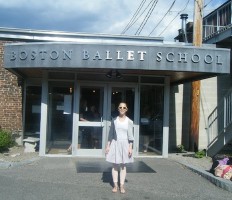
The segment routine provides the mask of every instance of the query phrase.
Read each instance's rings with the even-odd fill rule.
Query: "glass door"
[[[118,106],[120,102],[124,102],[127,103],[128,109],[127,115],[133,122],[134,120],[134,109],[135,101],[134,103],[135,95],[135,89],[130,87],[113,87],[111,88],[110,97],[111,101],[110,102],[111,109],[111,113],[110,115],[112,119],[118,115]]]
[[[39,137],[40,135],[40,127],[41,109],[41,96],[42,90],[41,86],[27,86],[26,89],[26,94],[25,113],[24,134],[25,137]]]
[[[68,155],[70,152],[66,150],[68,149],[72,141],[72,133],[73,111],[73,87],[74,87],[72,82],[62,82],[54,81],[49,83],[48,106],[48,131],[46,141],[46,154],[59,154]]]
[[[118,106],[120,102],[124,102],[127,103],[128,109],[127,115],[134,123],[134,136],[135,140],[133,146],[134,151],[134,155],[137,155],[138,148],[138,132],[139,128],[138,123],[138,118],[139,116],[135,113],[139,113],[138,102],[138,90],[136,85],[130,85],[132,86],[127,85],[126,88],[124,85],[120,85],[116,84],[118,85],[111,85],[108,91],[108,101],[109,107],[107,115],[107,132],[109,131],[111,124],[111,120],[118,115]]]
[[[102,156],[104,152],[105,144],[105,138],[104,133],[106,133],[104,123],[105,113],[107,108],[105,91],[106,85],[100,85],[92,84],[90,85],[86,84],[82,84],[78,87],[77,110],[78,116],[76,144],[75,155],[92,156]]]
[[[135,136],[138,129],[138,120],[135,114],[139,112],[137,99],[138,95],[137,88],[136,86],[126,87],[122,87],[117,84],[117,86],[111,85],[101,84],[82,84],[78,87],[77,98],[77,127],[74,132],[74,140],[73,144],[74,148],[74,155],[85,156],[99,156],[101,157],[105,155],[105,148],[107,141],[108,134],[112,118],[118,115],[117,110],[118,104],[122,101],[127,102],[129,110],[127,116],[135,122],[137,121],[134,126],[134,132]]]
[[[164,112],[163,114],[164,106],[164,88],[163,86],[151,85],[141,85],[140,90],[140,115],[139,148],[139,155],[143,156],[158,155],[162,155],[163,133],[163,118]]]

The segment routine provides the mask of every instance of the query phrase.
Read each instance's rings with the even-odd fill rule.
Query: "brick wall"
[[[4,50],[3,46],[5,42],[4,41],[0,41],[0,126],[3,130],[14,131],[18,130],[22,130],[22,89],[18,84],[18,80],[16,76],[7,70],[4,69],[3,64],[3,60]]]

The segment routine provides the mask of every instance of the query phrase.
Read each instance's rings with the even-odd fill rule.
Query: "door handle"
[[[101,119],[101,126],[104,127],[103,118],[102,116]]]

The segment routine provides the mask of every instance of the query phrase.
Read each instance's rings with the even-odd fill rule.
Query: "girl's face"
[[[120,103],[118,107],[119,114],[121,115],[125,115],[128,109],[126,104],[124,103]]]

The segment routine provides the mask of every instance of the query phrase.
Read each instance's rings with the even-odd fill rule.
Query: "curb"
[[[0,169],[7,169],[11,166],[11,162],[1,161],[0,164]]]
[[[26,160],[15,162],[4,161],[0,162],[0,170],[3,169],[7,169],[17,167],[28,164],[30,164],[42,158],[40,157],[36,157],[34,158],[33,158]]]
[[[183,165],[192,171],[198,174],[208,180],[215,185],[221,188],[230,192],[232,192],[232,181],[228,180],[218,177],[217,177],[211,173],[206,171],[193,166],[187,164],[182,162],[178,162]]]

